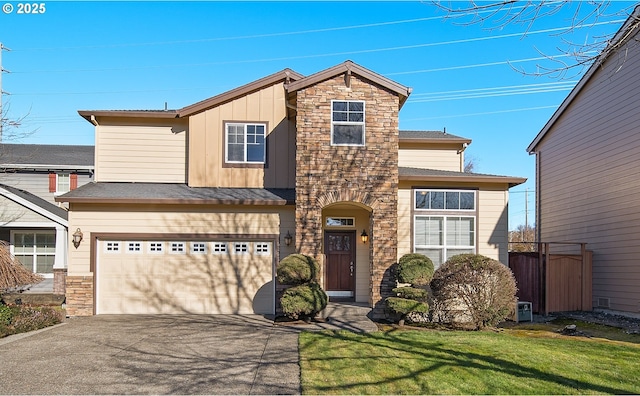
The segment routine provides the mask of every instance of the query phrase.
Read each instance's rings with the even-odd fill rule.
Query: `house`
[[[640,52],[638,20],[640,13],[637,7],[633,14],[622,27],[605,50],[599,56],[528,147],[528,153],[536,155],[536,190],[538,239],[547,242],[567,241],[587,243],[588,249],[593,251],[592,291],[594,307],[634,313],[640,312],[640,268],[637,261],[640,256],[640,166],[640,109],[635,100],[640,89]]]
[[[398,131],[398,114],[412,90],[350,61],[308,76],[287,69],[181,109],[158,111],[79,111],[80,115],[95,126],[96,158],[95,181],[55,199],[70,204],[69,227],[83,233],[77,248],[70,247],[67,281],[67,311],[69,315],[168,313],[245,313],[274,314],[276,307],[275,265],[282,257],[298,252],[316,257],[322,266],[321,280],[330,297],[366,303],[380,316],[381,302],[394,288],[389,269],[401,255],[414,251],[426,253],[437,265],[456,253],[477,252],[507,262],[508,190],[525,178],[463,173],[464,151],[471,140],[440,132]]]
[[[66,207],[56,202],[53,198],[92,181],[94,146],[49,145],[29,144],[0,144],[0,239],[10,243],[10,250],[22,263],[26,267],[48,278],[54,278],[54,293],[64,294],[68,233],[68,215]]]

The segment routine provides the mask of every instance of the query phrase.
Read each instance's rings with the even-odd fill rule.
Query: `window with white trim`
[[[70,174],[68,173],[58,173],[56,176],[56,193],[61,194],[61,193],[65,193],[70,191]]]
[[[247,254],[249,251],[249,244],[246,242],[234,242],[233,245],[233,250],[235,254]]]
[[[118,241],[106,241],[104,244],[104,249],[106,253],[119,253],[120,251],[120,242]]]
[[[158,254],[163,252],[164,248],[164,243],[162,242],[148,242],[148,252],[150,253],[154,253]]]
[[[191,245],[191,250],[190,250],[192,254],[206,254],[207,251],[205,242],[191,242],[190,247]]]
[[[267,242],[258,242],[254,243],[255,254],[260,255],[269,255],[271,252],[271,243]]]
[[[237,163],[264,164],[266,161],[266,124],[244,123],[225,123],[225,137],[226,141],[225,160],[228,163]]]
[[[185,242],[171,242],[170,245],[170,253],[177,254],[182,254],[186,252],[186,246]]]
[[[420,189],[415,191],[415,199],[414,206],[416,210],[441,210],[464,211],[471,211],[475,210],[475,191],[461,190],[434,190]]]
[[[332,100],[331,145],[358,146],[365,146],[365,101],[342,101]]]
[[[227,243],[225,242],[212,242],[212,254],[222,254],[227,253]]]
[[[416,215],[414,218],[414,252],[423,254],[429,257],[433,262],[436,268],[452,256],[459,254],[476,252],[475,240],[476,232],[475,217],[467,216],[438,216]]]
[[[142,242],[127,242],[127,252],[130,253],[141,253],[142,251]]]
[[[13,253],[16,259],[27,269],[35,273],[46,274],[52,273],[55,259],[55,245],[56,235],[54,231],[49,232],[45,231],[17,231],[13,233]]]

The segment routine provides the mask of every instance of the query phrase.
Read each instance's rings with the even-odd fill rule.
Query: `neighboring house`
[[[29,269],[46,277],[53,277],[57,271],[62,271],[54,289],[63,294],[67,259],[67,248],[68,240],[66,207],[54,201],[55,197],[74,189],[92,180],[94,146],[84,146],[23,144],[0,144],[0,238],[10,243],[11,252]]]
[[[70,251],[67,285],[67,312],[71,315],[131,313],[275,313],[278,289],[274,278],[276,262],[295,251],[316,257],[322,266],[321,280],[330,297],[368,303],[377,315],[382,315],[381,303],[394,286],[389,269],[405,252],[423,252],[439,264],[455,253],[476,252],[507,262],[508,188],[526,181],[522,178],[463,173],[464,151],[470,140],[440,132],[398,131],[398,114],[410,93],[410,89],[349,61],[307,77],[288,69],[178,110],[160,111],[79,111],[80,115],[96,126],[96,181],[55,199],[70,204],[70,228],[83,232],[83,241]]]
[[[587,248],[593,251],[593,306],[632,313],[640,312],[640,207],[640,109],[636,100],[640,89],[640,49],[638,23],[639,12],[637,8],[632,17],[624,24],[611,43],[588,70],[527,149],[530,154],[536,154],[536,186],[538,239],[545,242],[571,241],[587,243]]]

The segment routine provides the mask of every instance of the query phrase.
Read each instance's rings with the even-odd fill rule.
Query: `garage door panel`
[[[211,314],[272,314],[274,309],[273,259],[271,254],[255,254],[251,252],[243,254],[184,253],[180,254],[170,253],[168,249],[160,253],[156,252],[150,253],[147,245],[140,251],[132,253],[124,251],[106,253],[103,249],[99,249],[97,263],[97,314],[167,314],[188,313]]]

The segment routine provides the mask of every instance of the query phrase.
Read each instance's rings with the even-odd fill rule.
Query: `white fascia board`
[[[0,188],[0,194],[6,198],[11,200],[51,220],[68,228],[68,221],[52,213],[47,210],[28,201],[22,198],[3,188]]]

